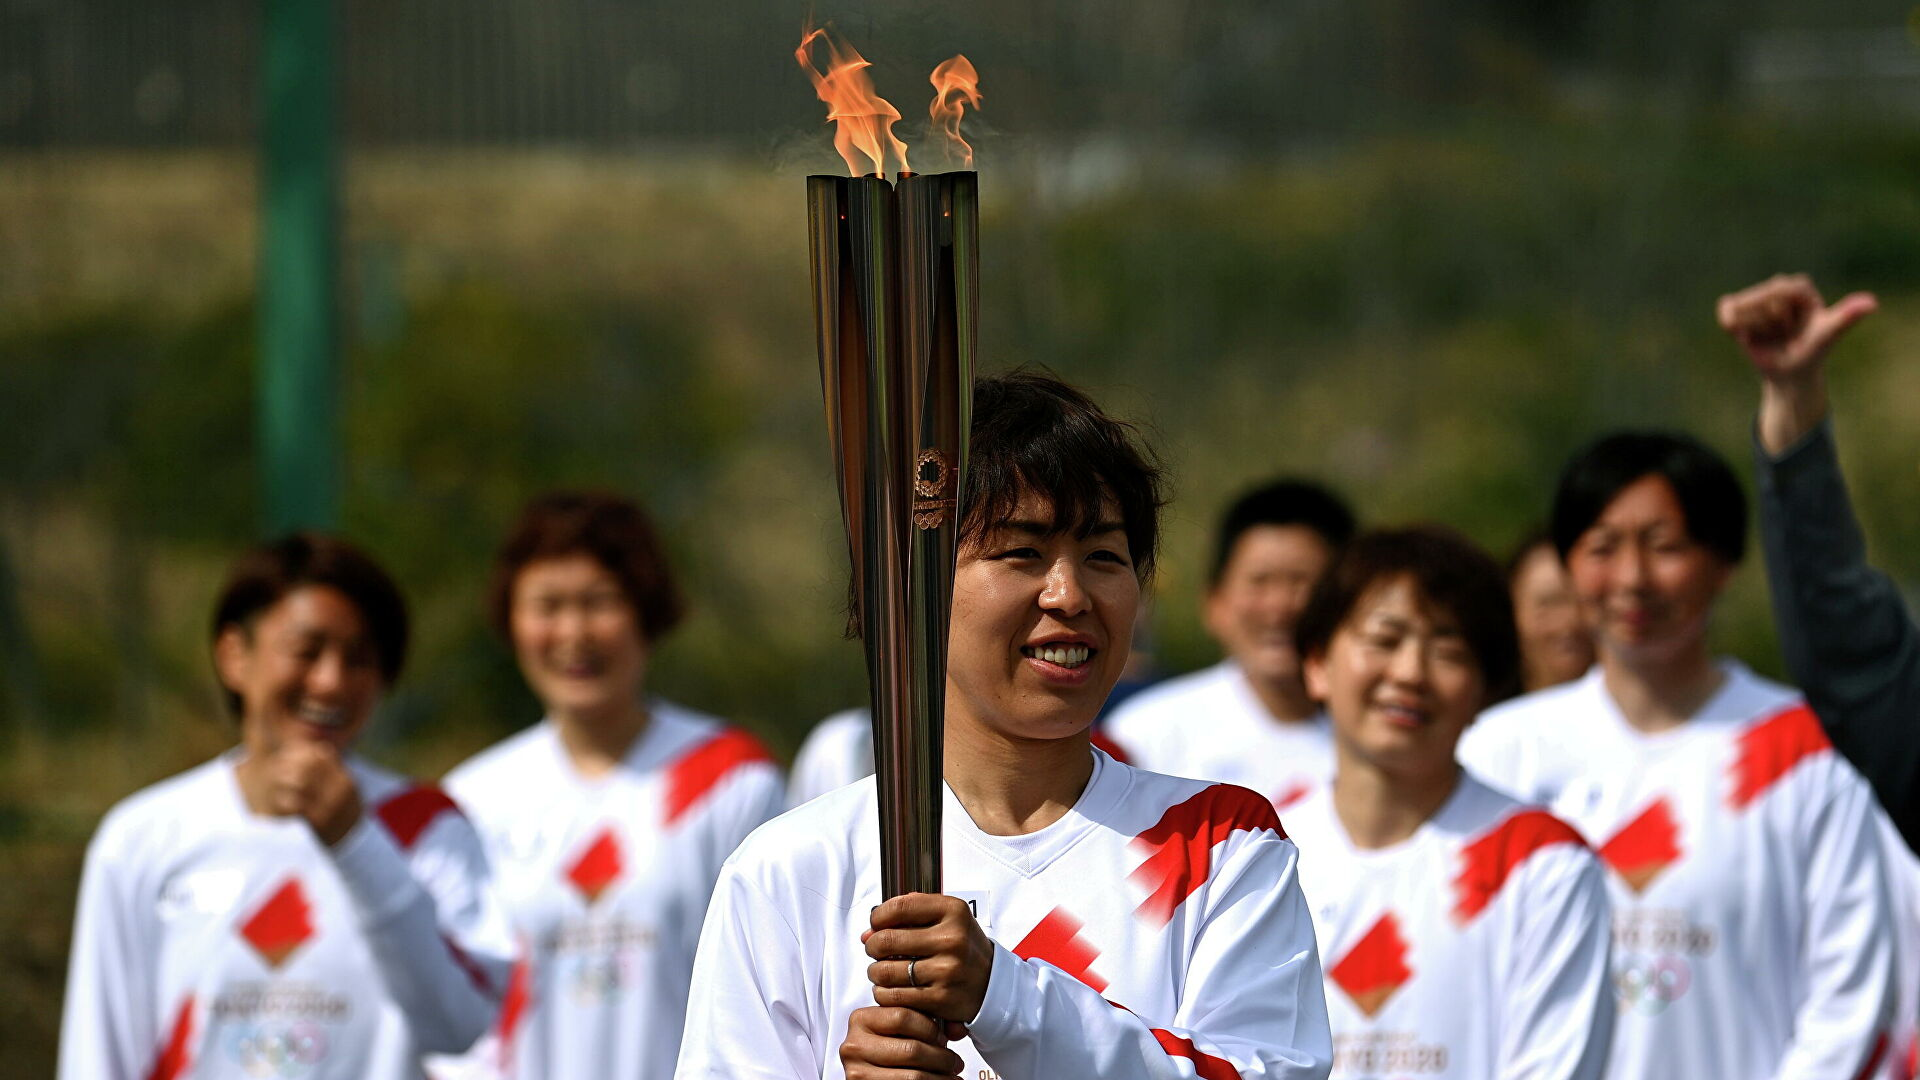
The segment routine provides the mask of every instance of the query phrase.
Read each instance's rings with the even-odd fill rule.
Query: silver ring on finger
[[[907,963],[907,977],[910,988],[920,988],[920,984],[918,984],[915,972],[915,965],[917,958],[908,958]]]

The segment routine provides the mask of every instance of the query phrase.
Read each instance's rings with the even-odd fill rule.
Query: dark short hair
[[[231,626],[250,632],[256,619],[296,589],[307,586],[327,586],[340,592],[357,608],[370,634],[384,681],[391,686],[402,671],[409,639],[409,619],[404,598],[392,578],[366,553],[341,538],[314,532],[296,532],[244,551],[231,566],[216,599],[211,620],[211,638],[216,641]],[[232,716],[239,717],[243,706],[240,696],[221,682],[222,696]]]
[[[1102,504],[1110,500],[1119,511],[1137,578],[1150,579],[1157,556],[1159,513],[1163,505],[1163,471],[1134,426],[1105,414],[1085,393],[1048,374],[1028,369],[976,380],[961,519],[961,541],[973,541],[1012,515],[1022,495],[1031,494],[1047,499],[1054,509],[1053,529],[1085,536],[1100,522]]]
[[[1648,476],[1659,475],[1671,485],[1682,511],[1688,535],[1731,564],[1738,564],[1746,553],[1747,499],[1734,472],[1722,457],[1695,438],[1680,432],[1627,430],[1603,436],[1574,455],[1562,471],[1555,494],[1550,525],[1553,543],[1563,559],[1623,489]]]
[[[1474,543],[1448,527],[1429,524],[1365,532],[1350,542],[1329,572],[1317,584],[1295,630],[1301,654],[1324,656],[1337,630],[1371,589],[1405,576],[1411,578],[1425,603],[1446,612],[1457,622],[1479,668],[1488,706],[1511,696],[1518,689],[1520,654],[1507,581],[1496,561]]]
[[[1315,482],[1297,478],[1279,478],[1240,494],[1226,509],[1217,528],[1209,584],[1218,584],[1241,537],[1249,530],[1261,526],[1300,526],[1314,531],[1336,556],[1356,531],[1356,519],[1350,507],[1331,490]]]
[[[636,502],[608,492],[562,490],[538,495],[527,503],[496,553],[488,594],[488,614],[494,630],[510,645],[512,592],[518,574],[533,562],[576,555],[589,555],[617,579],[628,601],[633,605],[644,640],[655,643],[676,627],[685,614],[685,602],[669,570],[662,544],[648,516]]]

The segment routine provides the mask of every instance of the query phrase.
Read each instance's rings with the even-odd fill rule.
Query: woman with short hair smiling
[[[1044,375],[1014,374],[977,383],[950,636],[946,702],[943,879],[950,895],[909,894],[880,903],[875,787],[871,778],[822,796],[757,830],[725,865],[703,933],[678,1076],[683,1080],[906,1080],[919,1077],[1324,1078],[1331,1050],[1311,923],[1294,877],[1297,854],[1265,798],[1247,790],[1137,771],[1092,748],[1087,731],[1126,661],[1135,611],[1156,551],[1160,477],[1131,432],[1074,389]]]

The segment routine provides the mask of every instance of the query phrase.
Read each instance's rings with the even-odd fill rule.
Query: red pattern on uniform
[[[1340,961],[1327,970],[1327,976],[1338,985],[1364,1014],[1373,1017],[1414,974],[1406,961],[1409,947],[1393,914],[1388,911],[1360,938]]]
[[[147,1080],[176,1080],[187,1075],[190,1065],[190,1058],[195,998],[189,994],[179,1008],[167,1042],[148,1075]]]
[[[1456,902],[1452,914],[1463,925],[1478,916],[1501,890],[1514,870],[1540,849],[1557,844],[1571,844],[1585,848],[1585,841],[1576,830],[1544,810],[1526,809],[1512,814],[1461,849],[1462,867],[1452,883]]]
[[[1217,783],[1167,810],[1158,823],[1134,838],[1132,847],[1147,854],[1145,859],[1128,879],[1150,893],[1135,911],[1138,916],[1160,926],[1170,922],[1177,907],[1204,884],[1211,874],[1211,850],[1235,831],[1270,830],[1284,839],[1285,834],[1270,802],[1245,788]]]
[[[1090,737],[1092,746],[1106,753],[1116,761],[1127,764],[1131,763],[1130,757],[1123,748],[1102,730],[1095,729]]]
[[[1738,755],[1732,766],[1732,788],[1728,797],[1728,804],[1735,809],[1744,809],[1804,759],[1831,749],[1831,745],[1814,712],[1802,702],[1758,721],[1741,734],[1737,741]]]
[[[508,985],[502,1000],[497,1026],[501,1050],[501,1067],[510,1073],[513,1067],[516,1037],[531,1004],[529,959],[523,956],[515,961],[510,973]]]
[[[1644,811],[1603,844],[1597,854],[1617,875],[1637,893],[1642,892],[1670,865],[1681,857],[1678,826],[1666,797],[1656,800]]]
[[[1183,1057],[1193,1062],[1197,1076],[1203,1080],[1240,1080],[1240,1074],[1231,1062],[1199,1050],[1191,1040],[1162,1029],[1155,1028],[1150,1030],[1163,1049],[1171,1056]]]
[[[589,905],[596,902],[609,885],[618,879],[624,868],[620,846],[612,825],[604,826],[592,842],[566,872],[566,877],[575,885]]]
[[[444,812],[460,812],[454,801],[436,786],[422,785],[407,790],[384,801],[376,809],[376,814],[402,849],[410,849],[427,827]]]
[[[744,765],[774,760],[765,746],[745,731],[729,728],[688,752],[668,769],[665,818],[666,824],[672,825],[733,770]]]
[[[1090,966],[1100,953],[1078,934],[1084,924],[1063,908],[1055,907],[1010,951],[1023,960],[1039,960],[1049,963],[1099,992],[1107,989],[1108,981],[1092,971]]]
[[[1297,780],[1276,794],[1271,801],[1276,811],[1282,811],[1306,798],[1315,791],[1313,785],[1305,781]]]
[[[316,934],[311,918],[311,906],[297,877],[291,877],[238,928],[240,934],[271,968],[279,968],[291,954]]]
[[[1884,1031],[1878,1035],[1874,1044],[1863,1067],[1856,1076],[1855,1080],[1869,1080],[1877,1070],[1886,1054],[1889,1043],[1888,1035]]]

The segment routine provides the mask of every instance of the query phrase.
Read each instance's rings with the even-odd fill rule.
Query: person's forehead
[[[1452,610],[1431,598],[1411,572],[1400,572],[1375,578],[1363,588],[1351,616],[1358,621],[1374,620],[1425,624],[1436,632],[1458,632],[1460,621]]]
[[[1060,526],[1057,520],[1058,512],[1054,500],[1044,494],[1028,490],[1023,492],[1004,521],[995,523],[995,528],[1042,532],[1056,531]],[[1103,495],[1095,522],[1091,523],[1097,531],[1102,528],[1118,530],[1124,528],[1123,516],[1118,502],[1111,497]]]
[[[573,552],[534,559],[521,568],[515,576],[515,587],[519,590],[551,590],[588,588],[598,586],[618,587],[618,577],[589,552]]]
[[[1322,536],[1310,526],[1296,523],[1279,524],[1263,523],[1248,527],[1236,537],[1228,559],[1229,567],[1284,563],[1323,562],[1330,553],[1330,547]]]
[[[367,629],[364,617],[358,605],[343,592],[333,586],[321,584],[305,584],[291,590],[263,613],[260,624],[291,633],[306,634],[332,633],[357,638],[365,636]]]
[[[1651,473],[1634,480],[1615,493],[1601,512],[1596,525],[1619,528],[1660,523],[1685,525],[1685,511],[1671,482],[1661,474]]]

